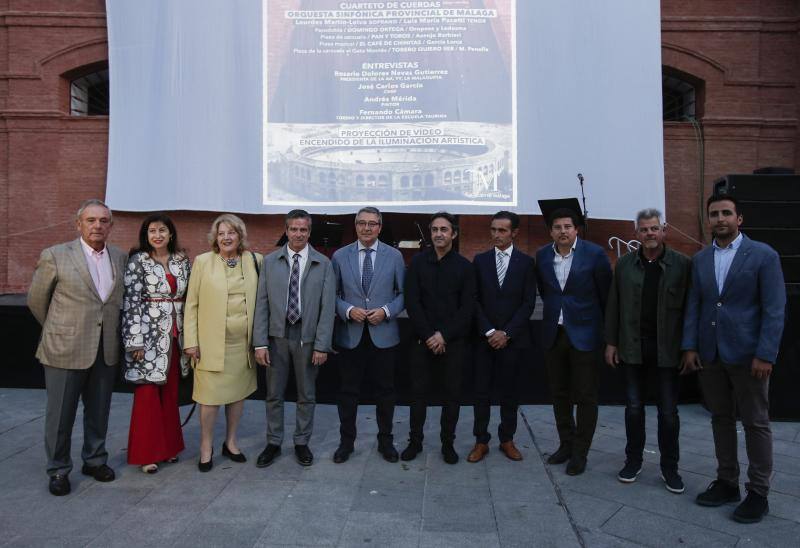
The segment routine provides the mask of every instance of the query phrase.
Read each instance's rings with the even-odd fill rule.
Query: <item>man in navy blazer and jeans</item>
[[[512,441],[517,425],[517,390],[520,370],[525,358],[525,352],[531,345],[529,320],[535,305],[536,291],[534,260],[512,245],[519,231],[519,216],[512,212],[499,210],[492,218],[490,230],[494,248],[475,256],[474,261],[477,283],[476,320],[479,338],[475,347],[474,386],[476,401],[474,408],[474,432],[476,444],[467,458],[468,462],[479,462],[489,451],[490,399],[494,388],[500,394],[501,421],[498,430],[501,451],[511,460],[518,461],[524,458]]]
[[[560,464],[568,461],[566,471],[570,476],[583,473],[596,425],[598,412],[598,390],[597,369],[603,341],[603,318],[612,276],[609,260],[601,247],[577,238],[578,214],[570,209],[558,209],[549,216],[548,225],[554,243],[542,247],[536,254],[537,281],[543,302],[542,340],[560,446],[548,459],[549,464]],[[577,407],[573,418],[573,405]]]
[[[712,195],[707,202],[707,214],[714,238],[713,244],[696,254],[692,261],[692,276],[684,323],[682,373],[698,370],[705,401],[712,415],[712,427],[718,464],[717,477],[695,501],[702,506],[716,506],[740,500],[737,448],[736,415],[737,408],[743,424],[749,464],[748,468],[747,497],[734,511],[733,519],[745,523],[759,522],[769,510],[767,498],[772,470],[772,439],[769,418],[769,378],[777,356],[783,330],[786,296],[779,256],[770,246],[749,239],[738,231],[743,219],[737,199],[729,195]]]
[[[356,420],[359,395],[363,376],[368,373],[375,387],[376,413],[378,428],[378,450],[388,462],[398,462],[398,453],[393,444],[392,425],[395,401],[394,379],[397,346],[400,340],[397,318],[404,308],[403,290],[405,267],[401,253],[396,249],[377,240],[382,227],[382,215],[376,207],[364,207],[356,214],[355,223],[357,241],[336,251],[333,256],[332,263],[337,282],[336,310],[337,320],[334,333],[334,342],[343,354],[339,367],[341,382],[338,405],[340,421],[340,445],[332,459],[337,463],[345,462],[353,451],[356,437]]]

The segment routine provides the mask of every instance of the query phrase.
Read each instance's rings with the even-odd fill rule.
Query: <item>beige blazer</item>
[[[90,274],[80,239],[46,248],[42,252],[33,277],[26,301],[34,316],[42,326],[42,334],[35,357],[43,364],[60,369],[89,369],[95,361],[102,332],[105,364],[114,366],[120,359],[120,313],[124,288],[122,276],[128,258],[123,251],[113,246],[107,246],[114,279],[113,287],[106,301],[101,300]]]
[[[225,271],[227,267],[215,252],[207,252],[196,257],[191,272],[184,310],[184,348],[200,347],[201,358],[195,365],[196,369],[208,371],[222,371],[224,367],[225,340],[227,308],[227,280]],[[252,333],[258,278],[253,259],[254,254],[260,266],[263,256],[246,251],[242,257],[248,325],[247,331],[248,359],[248,367],[256,367],[252,349]]]

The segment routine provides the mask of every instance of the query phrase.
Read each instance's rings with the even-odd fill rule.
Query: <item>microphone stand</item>
[[[588,210],[586,206],[586,199],[584,191],[584,178],[582,174],[578,172],[577,176],[580,185],[582,202],[583,209],[584,227],[584,238],[588,239],[589,226],[588,219]]]

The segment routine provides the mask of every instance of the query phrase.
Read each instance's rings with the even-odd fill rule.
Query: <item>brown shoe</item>
[[[482,460],[489,451],[489,447],[488,444],[480,443],[476,443],[475,445],[467,457],[467,461],[471,463],[476,463]]]
[[[500,450],[510,459],[514,461],[520,461],[524,459],[520,451],[514,445],[513,441],[508,441],[500,444]]]

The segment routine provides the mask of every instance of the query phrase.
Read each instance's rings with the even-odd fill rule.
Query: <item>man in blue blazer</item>
[[[558,209],[549,216],[548,225],[554,243],[542,247],[536,254],[537,281],[543,302],[542,340],[560,446],[548,459],[549,464],[559,464],[569,461],[566,470],[570,476],[583,473],[597,421],[598,389],[597,373],[599,352],[603,344],[603,317],[612,276],[609,260],[601,247],[577,238],[579,218],[577,213],[568,209]],[[573,417],[573,404],[577,411]]]
[[[698,370],[705,401],[712,415],[712,427],[718,464],[717,478],[695,501],[702,506],[716,506],[740,500],[736,423],[736,409],[741,415],[749,463],[748,469],[747,498],[734,510],[733,519],[746,523],[758,522],[769,510],[767,498],[772,470],[772,439],[769,418],[769,377],[777,357],[784,325],[786,293],[778,254],[768,245],[751,240],[738,231],[743,219],[737,199],[729,195],[712,195],[707,202],[707,212],[714,239],[713,244],[696,254],[692,261],[692,279],[688,297],[683,336],[683,373]]]
[[[476,255],[473,261],[477,282],[476,320],[478,340],[475,347],[474,376],[475,403],[473,432],[476,438],[476,444],[467,458],[468,462],[480,462],[489,451],[489,439],[490,400],[493,392],[499,392],[501,420],[498,430],[501,451],[511,460],[518,461],[524,458],[512,441],[517,425],[517,392],[521,367],[525,359],[524,353],[531,345],[529,321],[535,305],[536,293],[534,260],[513,245],[519,230],[519,216],[512,212],[499,210],[492,218],[490,229],[494,247],[486,252]]]
[[[396,249],[377,240],[382,228],[382,215],[376,207],[364,207],[358,211],[355,220],[357,241],[336,251],[332,260],[337,282],[336,311],[337,318],[334,334],[334,342],[342,351],[340,370],[341,383],[338,404],[340,423],[340,444],[333,457],[335,463],[344,463],[353,451],[356,437],[356,418],[360,388],[365,372],[370,376],[375,387],[376,409],[378,428],[378,450],[388,462],[398,462],[398,453],[393,444],[392,425],[395,401],[394,383],[396,351],[400,339],[397,318],[404,308],[403,290],[405,267],[401,253]]]

